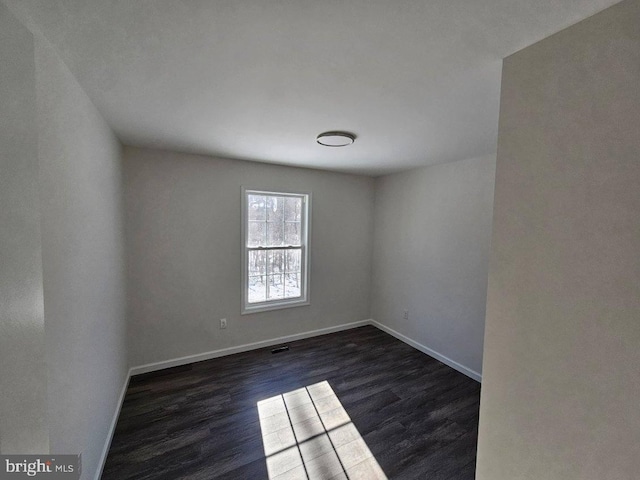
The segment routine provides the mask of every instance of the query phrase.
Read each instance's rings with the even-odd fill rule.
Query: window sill
[[[241,315],[245,315],[249,314],[258,313],[275,310],[279,310],[289,308],[305,306],[310,306],[310,300],[297,300],[295,301],[275,302],[267,304],[259,304],[252,306],[246,306],[246,305],[242,308]]]

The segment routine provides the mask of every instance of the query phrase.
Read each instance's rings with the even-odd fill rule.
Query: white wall
[[[637,480],[640,464],[640,1],[625,1],[504,60],[492,247],[488,292],[483,385],[481,401],[477,475],[478,480],[547,479]]]
[[[48,450],[48,439],[46,409],[46,377],[44,351],[44,322],[38,172],[37,122],[35,88],[34,42],[31,34],[0,2],[0,120],[0,392],[0,452],[4,454],[36,453]]]
[[[0,230],[2,265],[0,276],[2,301],[0,365],[2,453],[82,453],[83,478],[93,478],[98,469],[111,424],[127,374],[125,273],[120,160],[120,145],[57,54],[38,33],[29,31],[0,3],[2,77],[0,99],[2,106],[0,151],[2,155]]]
[[[477,379],[481,373],[487,276],[491,227],[495,158],[489,156],[427,167],[376,179],[374,252],[373,259],[372,318],[381,324],[459,364],[466,372]],[[403,318],[403,310],[408,310],[408,319]]]
[[[38,107],[38,141],[40,164],[41,212],[48,402],[50,449],[53,453],[82,453],[83,468],[88,479],[98,469],[110,426],[128,370],[126,339],[126,304],[120,149],[119,143],[69,71],[46,41],[36,37],[35,51]]]
[[[124,159],[128,276],[130,359],[132,365],[137,366],[344,324],[369,318],[372,235],[373,178],[221,159],[146,149],[125,148]],[[311,259],[310,305],[268,312],[240,315],[241,263],[240,214],[241,186],[262,189],[305,191],[312,192]],[[220,331],[219,318],[228,318],[228,328]]]

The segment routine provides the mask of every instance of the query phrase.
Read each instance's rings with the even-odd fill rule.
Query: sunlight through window
[[[315,480],[320,479],[359,479],[374,480],[387,478],[327,381],[319,383],[263,400],[257,404],[268,472],[270,480],[299,479]]]

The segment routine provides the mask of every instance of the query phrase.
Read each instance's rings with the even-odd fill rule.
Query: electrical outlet
[[[408,320],[409,316],[409,314],[408,310],[404,310],[403,313],[403,319]]]
[[[222,318],[221,320],[220,318],[220,328],[222,329],[226,329],[227,327],[227,320],[226,318]]]

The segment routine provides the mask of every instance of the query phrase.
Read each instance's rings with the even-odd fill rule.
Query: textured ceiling
[[[155,147],[227,157],[376,175],[414,167],[495,153],[502,58],[618,2],[611,0],[229,0],[3,0],[11,9],[48,38],[124,144]],[[358,136],[354,145],[342,149],[322,147],[314,142],[318,133],[337,129],[349,130]]]

